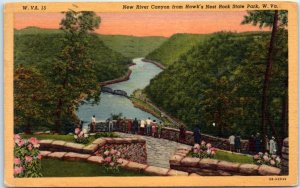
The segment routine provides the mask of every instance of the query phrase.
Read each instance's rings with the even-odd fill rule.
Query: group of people
[[[276,138],[272,136],[270,140],[267,135],[265,138],[265,147],[263,147],[263,141],[260,135],[260,133],[257,133],[255,136],[253,135],[252,134],[248,142],[249,144],[248,148],[250,154],[255,154],[261,152],[268,152],[271,154],[276,154],[277,152],[277,144],[275,139]],[[239,134],[236,135],[232,134],[228,139],[230,146],[230,151],[240,152],[241,150],[241,138]]]
[[[111,132],[117,130],[128,133],[135,134],[146,135],[160,138],[161,134],[161,130],[163,125],[162,122],[157,123],[157,121],[150,118],[143,120],[139,120],[135,117],[134,120],[125,118],[120,118],[116,120],[108,119],[107,118],[108,131]],[[95,132],[95,128],[96,122],[95,116],[93,116],[91,122],[91,132]]]
[[[232,152],[234,151],[240,153],[241,149],[241,138],[239,134],[235,135],[233,134],[231,135],[230,135],[228,139],[229,141],[230,147],[230,151]]]
[[[272,136],[270,140],[267,134],[264,139],[265,146],[263,148],[263,141],[260,135],[260,133],[257,133],[255,136],[253,135],[252,134],[249,140],[249,152],[252,153],[265,152],[269,152],[271,154],[276,154],[277,152],[277,144],[276,140],[274,136]]]

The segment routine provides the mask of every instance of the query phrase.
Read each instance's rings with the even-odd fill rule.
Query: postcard
[[[5,185],[12,187],[131,187],[214,186],[292,186],[298,183],[298,121],[297,95],[298,91],[297,28],[297,4],[290,2],[103,2],[85,3],[81,2],[67,3],[26,2],[5,4],[4,17],[5,93],[4,97],[5,145]]]

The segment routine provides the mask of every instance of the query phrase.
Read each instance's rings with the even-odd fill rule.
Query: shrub
[[[102,154],[102,155],[104,159],[104,165],[106,170],[108,171],[119,172],[119,166],[120,164],[116,161],[120,158],[121,154],[120,152],[113,148],[109,149],[106,149]]]
[[[266,165],[280,168],[281,166],[281,161],[280,157],[276,155],[272,155],[266,152],[264,154],[261,152],[259,152],[259,153],[253,156],[253,159],[256,164],[261,165],[263,164]]]
[[[14,147],[14,177],[40,177],[42,176],[41,171],[41,162],[42,156],[39,151],[39,141],[35,138],[33,137],[27,140],[23,140],[17,133],[14,137],[15,146]]]
[[[95,136],[96,140],[97,138],[106,137],[118,137],[115,133],[111,132],[98,132],[100,133],[96,133]]]
[[[86,129],[81,130],[80,128],[76,128],[75,131],[74,139],[76,140],[73,140],[77,143],[83,144],[87,144],[89,141],[89,136]]]
[[[202,159],[203,158],[213,158],[215,156],[217,149],[212,147],[213,146],[209,143],[206,144],[204,140],[203,142],[202,140],[201,145],[197,144],[194,145],[193,150],[191,155],[193,156],[191,157],[197,157]]]

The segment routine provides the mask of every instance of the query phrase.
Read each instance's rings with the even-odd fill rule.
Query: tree
[[[270,40],[268,49],[267,56],[266,68],[264,77],[262,97],[261,118],[261,124],[262,134],[263,138],[267,135],[267,123],[272,124],[270,119],[269,98],[269,91],[271,75],[272,71],[274,51],[278,29],[278,27],[285,27],[287,24],[287,11],[281,11],[275,10],[273,11],[247,11],[248,15],[245,16],[243,22],[242,20],[242,24],[248,24],[252,23],[254,25],[260,24],[259,25],[260,28],[265,27],[272,27],[271,37]],[[263,139],[264,145],[265,147],[265,139]],[[276,131],[273,133],[277,134]]]
[[[14,110],[15,126],[24,129],[24,128],[19,126],[25,126],[25,133],[32,133],[32,128],[33,122],[46,125],[49,120],[48,118],[51,117],[51,112],[50,110],[51,102],[47,96],[47,92],[48,84],[40,73],[35,68],[31,67],[25,67],[22,65],[20,65],[15,68],[14,77]]]
[[[100,90],[98,87],[98,83],[94,67],[94,63],[91,59],[91,55],[88,50],[89,45],[88,40],[94,30],[99,27],[100,19],[94,12],[86,11],[78,12],[72,11],[65,12],[65,16],[60,23],[60,29],[64,31],[63,49],[57,59],[53,64],[50,74],[54,86],[52,96],[54,101],[56,101],[55,116],[55,131],[60,133],[62,124],[62,119],[67,119],[72,116],[79,105],[78,100],[83,97],[96,103],[100,100]]]

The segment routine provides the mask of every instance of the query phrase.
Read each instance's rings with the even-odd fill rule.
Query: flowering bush
[[[81,130],[80,128],[76,128],[75,131],[75,133],[74,138],[76,143],[87,144],[89,141],[89,136],[86,129]]]
[[[27,140],[23,140],[17,133],[14,137],[15,146],[14,147],[14,176],[17,177],[40,177],[42,176],[41,171],[41,161],[42,157],[39,151],[39,141],[35,138],[31,138]]]
[[[281,166],[281,161],[280,157],[276,155],[272,155],[266,152],[264,154],[261,152],[259,152],[259,153],[253,156],[253,159],[256,164],[261,165],[263,164],[276,167],[280,168]]]
[[[104,165],[107,171],[113,171],[118,172],[119,170],[119,163],[116,161],[120,158],[121,154],[121,153],[113,148],[109,150],[108,149],[104,151],[102,155],[104,159]]]
[[[202,140],[201,145],[197,144],[195,144],[193,148],[192,155],[193,157],[197,157],[202,159],[203,158],[213,158],[215,156],[217,149],[212,147],[213,146],[209,143],[205,144],[207,143],[204,141],[203,142]]]

